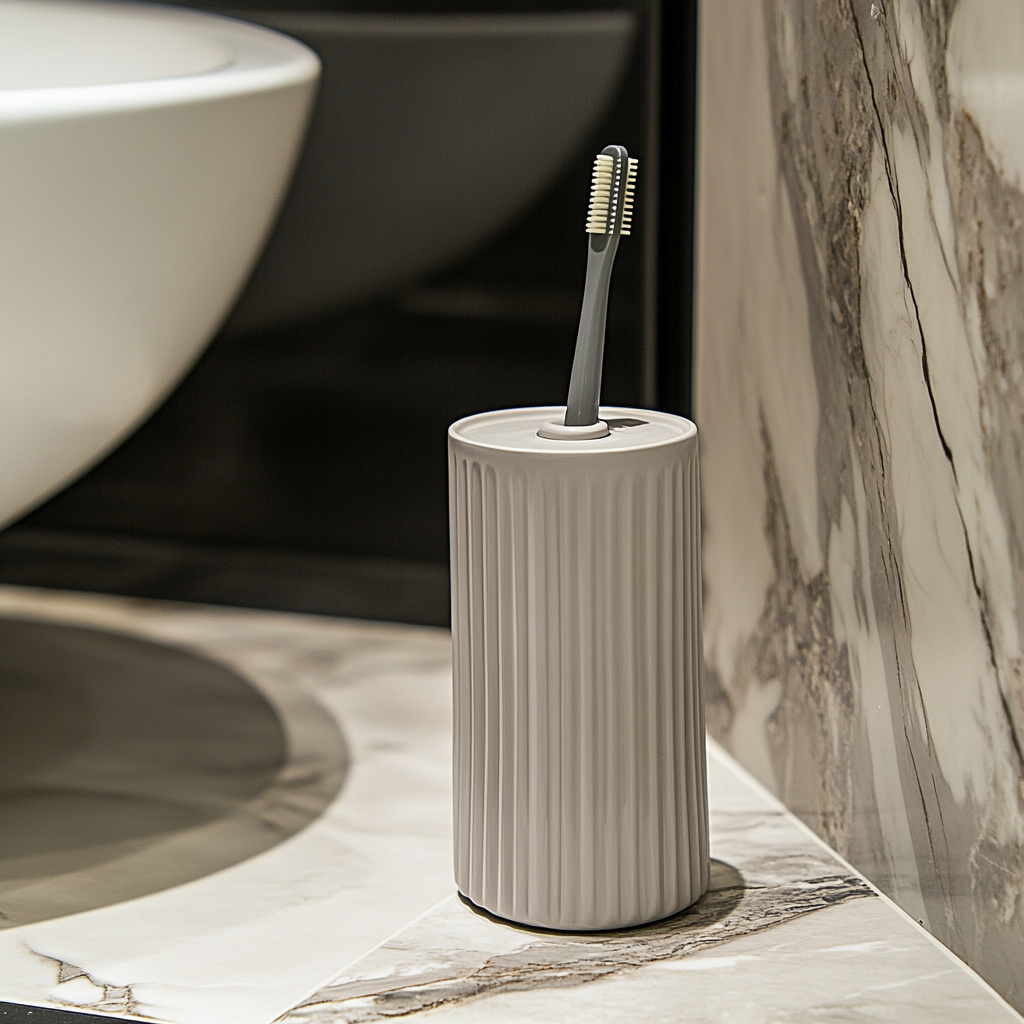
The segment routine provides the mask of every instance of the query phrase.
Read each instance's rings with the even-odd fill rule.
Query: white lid
[[[578,454],[636,450],[680,442],[696,436],[697,428],[690,420],[671,414],[657,411],[619,407],[601,407],[600,418],[608,424],[610,431],[605,437],[581,440],[558,440],[539,437],[537,431],[549,421],[561,421],[565,412],[565,407],[553,406],[491,411],[466,417],[451,425],[449,432],[452,437],[477,446],[503,451]]]

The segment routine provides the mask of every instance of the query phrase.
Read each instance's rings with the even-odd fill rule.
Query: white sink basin
[[[0,0],[0,525],[9,522],[74,478],[118,442],[161,401],[203,349],[234,302],[267,236],[295,163],[318,77],[318,59],[300,43],[268,30],[214,16],[148,5]]]

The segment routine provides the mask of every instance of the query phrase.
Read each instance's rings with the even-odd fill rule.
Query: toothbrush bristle
[[[620,146],[607,148],[622,155],[616,157],[605,151],[596,157],[593,170],[590,202],[586,230],[589,234],[606,234],[619,233],[627,236],[630,232],[638,160],[626,157],[625,152]]]
[[[609,227],[609,213],[612,190],[612,184],[615,160],[611,155],[600,154],[596,157],[593,171],[591,192],[586,231],[592,234],[607,234]]]
[[[626,184],[623,199],[623,207],[621,235],[629,235],[632,217],[634,193],[637,174],[638,160],[633,158],[629,158]]]

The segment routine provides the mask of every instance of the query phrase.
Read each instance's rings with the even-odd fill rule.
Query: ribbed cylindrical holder
[[[680,912],[707,890],[709,876],[704,727],[697,427],[681,417],[645,410],[604,408],[610,436],[594,440],[547,440],[537,436],[538,427],[563,415],[560,408],[495,411],[459,420],[449,430],[454,697],[455,875],[462,894],[497,916],[536,926],[576,931],[635,926]]]

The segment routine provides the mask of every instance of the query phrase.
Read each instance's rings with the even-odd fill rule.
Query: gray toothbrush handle
[[[597,424],[602,372],[606,319],[611,273],[620,235],[595,235],[590,235],[586,281],[578,334],[570,381],[564,425],[570,426]]]

